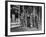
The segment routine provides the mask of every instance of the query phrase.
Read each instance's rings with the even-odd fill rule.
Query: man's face
[[[15,10],[15,13],[18,13],[18,10]]]

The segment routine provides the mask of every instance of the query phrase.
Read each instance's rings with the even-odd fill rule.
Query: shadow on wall
[[[17,37],[15,36],[5,36],[8,37]]]

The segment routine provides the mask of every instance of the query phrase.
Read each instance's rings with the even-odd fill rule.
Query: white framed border
[[[44,17],[44,4],[38,3],[33,3],[29,2],[31,3],[27,3],[17,2],[7,2],[7,5],[8,9],[7,7],[8,12],[7,10],[8,16],[7,14],[8,18],[7,27],[8,32],[7,30],[8,34],[6,35],[19,35],[23,34],[21,35],[26,34],[36,34],[40,33],[38,34],[44,33],[44,26],[45,28],[44,24],[44,20],[45,22]],[[21,32],[10,32],[10,5],[24,5],[35,6],[42,6],[42,30],[40,31],[31,31],[27,32],[29,31]]]

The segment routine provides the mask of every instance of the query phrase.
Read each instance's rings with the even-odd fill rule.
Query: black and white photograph
[[[7,8],[8,13],[7,11],[8,15],[7,13],[8,21],[8,25],[7,23],[8,31],[8,35],[14,35],[27,34],[35,34],[44,33],[44,2],[43,4],[39,3],[28,3],[16,2],[6,2],[8,3]]]
[[[10,22],[11,26],[9,27],[11,27],[10,31],[11,29],[11,32],[15,32],[26,31],[36,31],[41,30],[42,24],[41,25],[42,15],[42,7],[40,6],[34,6],[22,5],[10,5],[11,8],[10,12],[10,16],[11,24]]]

